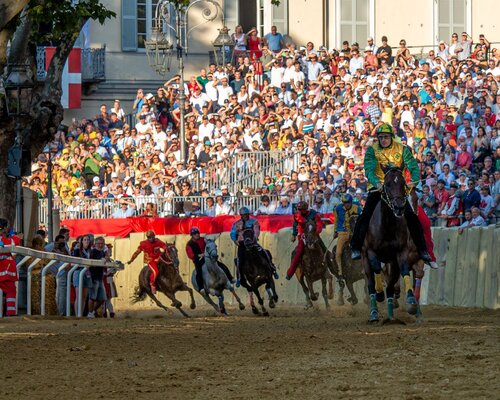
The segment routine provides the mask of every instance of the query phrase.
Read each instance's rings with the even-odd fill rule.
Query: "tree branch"
[[[30,0],[0,0],[0,31],[4,29],[6,25],[18,15],[28,4]]]

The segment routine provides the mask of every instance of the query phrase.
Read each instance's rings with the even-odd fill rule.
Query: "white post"
[[[66,308],[66,316],[69,317],[71,316],[71,298],[70,300],[71,294],[72,278],[74,271],[80,266],[76,263],[70,270],[67,275],[67,281]],[[76,309],[75,312],[76,314]]]
[[[84,308],[82,303],[83,301],[82,297],[83,287],[83,281],[84,275],[87,271],[88,267],[86,265],[83,270],[80,272],[79,279],[78,294],[77,292],[78,308],[77,317],[82,317],[83,315]]]

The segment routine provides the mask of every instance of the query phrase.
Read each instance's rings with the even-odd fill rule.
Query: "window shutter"
[[[136,0],[122,0],[122,12],[121,31],[122,51],[137,51],[137,4]]]
[[[272,25],[277,26],[277,31],[283,35],[283,36],[288,34],[288,0],[282,0],[278,6],[274,5],[271,6],[272,12]]]

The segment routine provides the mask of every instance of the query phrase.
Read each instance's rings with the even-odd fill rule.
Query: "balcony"
[[[100,48],[93,48],[81,49],[82,72],[82,84],[93,84],[105,81],[106,80],[105,69],[105,53],[106,47],[104,46]],[[45,80],[46,73],[45,68],[46,61],[45,58],[45,47],[41,46],[38,46],[36,55],[37,63],[37,80],[41,81]]]

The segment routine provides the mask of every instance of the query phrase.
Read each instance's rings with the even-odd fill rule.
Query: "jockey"
[[[254,218],[250,218],[250,210],[246,207],[242,207],[239,212],[241,218],[233,223],[230,235],[231,239],[237,245],[237,258],[236,262],[237,272],[237,279],[236,286],[239,288],[240,284],[239,265],[244,261],[245,253],[245,248],[243,245],[244,238],[243,237],[243,232],[247,229],[252,229],[254,234],[254,241],[258,250],[263,250],[268,260],[275,279],[280,278],[272,261],[272,257],[269,251],[265,250],[258,244],[258,240],[260,233],[260,226],[258,220]]]
[[[407,188],[412,189],[420,180],[420,171],[418,165],[409,148],[397,141],[394,135],[392,126],[384,123],[377,130],[377,135],[378,141],[367,149],[364,160],[364,166],[369,183],[371,187],[366,202],[364,209],[357,221],[351,241],[352,257],[355,260],[361,258],[361,250],[373,212],[378,203],[381,199],[381,190],[383,186],[384,173],[384,169],[390,167],[407,168],[412,176]],[[404,213],[410,234],[417,248],[420,258],[427,263],[431,262],[423,234],[422,227],[417,216],[413,211],[408,202]]]
[[[200,232],[197,227],[193,227],[190,232],[191,238],[186,245],[186,253],[188,258],[192,260],[196,270],[196,279],[197,285],[201,294],[204,294],[205,292],[202,269],[204,262],[204,255],[205,251],[206,243],[204,238],[200,236]],[[231,283],[235,281],[226,265],[219,261],[217,261],[218,265],[224,272]]]
[[[304,201],[300,201],[297,206],[297,211],[294,215],[294,220],[291,241],[294,242],[299,234],[299,240],[295,255],[287,272],[286,280],[289,280],[293,277],[300,261],[304,250],[304,244],[301,238],[304,232],[306,221],[310,220],[314,220],[316,224],[316,233],[320,234],[323,228],[323,224],[319,213],[312,209],[309,209],[308,204]],[[324,251],[326,251],[326,247],[320,237],[319,242]]]
[[[334,210],[335,236],[338,237],[335,257],[339,270],[340,279],[342,279],[346,266],[343,263],[343,257],[342,257],[345,244],[349,241],[350,228],[349,221],[351,216],[360,214],[361,210],[360,206],[353,204],[353,197],[349,194],[342,194],[342,204],[338,205]]]
[[[11,253],[0,253],[0,289],[4,292],[6,299],[6,316],[16,316],[16,287],[15,283],[18,279],[17,269],[15,259]],[[0,247],[12,245],[20,246],[20,238],[17,236],[9,236],[9,223],[6,219],[0,218]],[[0,304],[1,308],[4,304]]]
[[[156,279],[158,275],[158,262],[161,254],[165,252],[167,248],[166,244],[162,241],[156,238],[153,230],[148,230],[146,233],[147,240],[142,241],[135,252],[127,263],[127,264],[131,264],[141,252],[144,252],[145,260],[148,264],[150,271],[150,283],[151,289],[153,294],[156,294]]]

